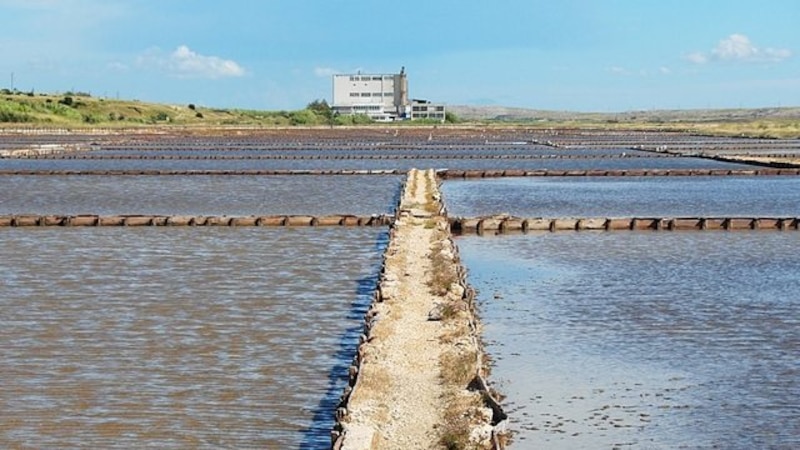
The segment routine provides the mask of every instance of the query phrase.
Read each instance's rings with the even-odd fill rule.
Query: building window
[[[379,92],[375,93],[373,93],[372,96],[375,97],[382,97],[382,94]]]
[[[359,93],[355,92],[351,92],[349,95],[351,97],[359,97]]]
[[[363,97],[370,97],[370,93],[361,93],[360,96]]]
[[[386,97],[392,97],[394,95],[393,92],[385,92],[383,95]]]
[[[382,79],[382,77],[380,76],[376,76],[372,77],[372,80],[375,81],[381,81]]]
[[[444,106],[437,106],[436,109],[436,111],[444,111]]]

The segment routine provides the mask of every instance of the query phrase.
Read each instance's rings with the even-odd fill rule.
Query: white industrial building
[[[333,75],[333,97],[332,108],[335,113],[342,115],[364,114],[374,120],[383,121],[418,119],[430,119],[444,121],[445,117],[445,106],[441,104],[435,104],[425,101],[409,99],[407,76],[404,69],[398,74],[341,74]]]

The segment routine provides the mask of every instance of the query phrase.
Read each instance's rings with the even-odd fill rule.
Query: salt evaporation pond
[[[253,170],[407,170],[413,168],[496,170],[581,170],[596,169],[600,170],[665,169],[702,169],[753,170],[755,166],[743,164],[722,162],[708,159],[683,157],[649,157],[606,159],[549,159],[463,158],[455,156],[451,159],[440,158],[362,159],[204,159],[195,160],[191,159],[95,159],[0,159],[0,170],[67,171],[155,170],[172,171],[193,171],[224,170],[236,171]],[[492,151],[485,151],[484,155],[491,156]]]
[[[471,282],[477,289],[488,352],[494,359],[492,378],[507,397],[505,402],[515,434],[513,448],[542,448],[553,449],[602,448],[662,449],[670,448],[779,449],[800,448],[800,352],[800,297],[800,234],[793,232],[622,232],[600,233],[552,233],[496,238],[460,237],[457,242]]]
[[[353,175],[331,176],[294,175],[288,176],[226,176],[222,175],[160,176],[23,176],[0,176],[6,188],[0,197],[0,214],[152,214],[175,215],[186,214],[229,215],[307,214],[312,215],[337,214],[352,214],[365,215],[390,213],[397,200],[403,176],[361,176]]]
[[[800,177],[739,176],[711,177],[540,177],[469,180],[448,180],[443,183],[442,192],[450,214],[454,216],[472,217],[504,213],[524,217],[607,217],[630,216],[646,217],[717,216],[800,216]]]
[[[96,228],[88,229],[0,229],[0,401],[0,448],[162,448],[325,448],[329,446],[333,411],[343,388],[377,276],[387,233],[381,229],[305,228]]]

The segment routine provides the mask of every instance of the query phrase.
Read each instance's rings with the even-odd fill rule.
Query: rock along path
[[[424,449],[441,448],[445,445],[450,421],[448,414],[464,417],[478,417],[456,433],[459,439],[466,439],[477,448],[485,448],[491,436],[491,410],[487,413],[480,403],[481,394],[467,391],[468,379],[453,380],[441,363],[460,351],[468,362],[466,372],[475,372],[480,349],[466,308],[442,318],[444,305],[457,305],[463,298],[464,289],[449,278],[442,279],[442,271],[454,272],[458,261],[454,256],[446,218],[441,213],[437,181],[433,171],[410,170],[390,241],[385,255],[384,270],[376,300],[367,318],[371,326],[365,343],[360,346],[358,375],[340,421],[342,438],[333,447],[348,450]],[[444,264],[436,256],[443,253],[450,256]],[[474,435],[472,429],[484,430]]]

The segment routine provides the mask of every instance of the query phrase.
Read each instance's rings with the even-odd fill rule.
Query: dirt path
[[[442,349],[439,339],[442,323],[428,320],[428,314],[434,306],[435,300],[426,283],[431,270],[430,251],[433,229],[424,225],[432,219],[433,213],[424,209],[427,193],[435,182],[432,172],[413,171],[409,176],[407,188],[401,203],[401,211],[394,238],[387,252],[385,281],[382,286],[382,303],[378,304],[378,321],[372,330],[372,340],[367,349],[367,356],[361,370],[362,383],[351,399],[350,422],[344,449],[376,448],[385,449],[435,448],[439,437],[435,426],[441,422],[444,408],[439,366]]]
[[[378,297],[367,316],[370,327],[365,342],[360,346],[355,379],[351,378],[352,389],[339,412],[339,427],[335,431],[334,449],[357,450],[429,449],[444,448],[493,448],[498,414],[504,415],[485,386],[477,323],[474,317],[472,291],[468,290],[450,234],[446,217],[442,214],[437,181],[434,171],[410,170],[389,245],[385,254],[385,266],[378,289]],[[482,387],[468,389],[476,383]]]

